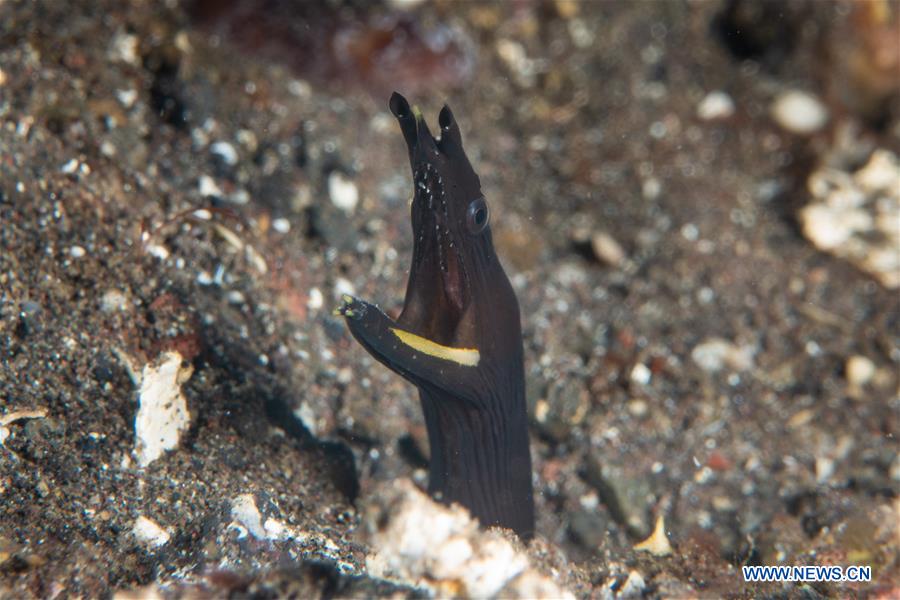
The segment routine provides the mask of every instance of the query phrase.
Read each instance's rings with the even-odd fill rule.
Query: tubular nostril
[[[453,123],[453,116],[448,106],[444,105],[439,114],[439,125],[442,130],[449,130]]]
[[[408,102],[403,96],[396,92],[393,92],[390,99],[389,104],[390,109],[394,116],[400,119],[410,116],[410,108]]]
[[[449,106],[445,104],[441,110],[438,117],[441,133],[441,149],[445,152],[450,152],[459,151],[461,146],[461,137],[458,125]]]

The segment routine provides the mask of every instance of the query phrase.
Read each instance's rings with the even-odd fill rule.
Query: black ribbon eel
[[[485,527],[496,525],[514,530],[524,540],[533,536],[534,509],[524,381],[523,350],[518,301],[493,247],[487,203],[482,193],[480,182],[463,149],[460,129],[447,105],[439,113],[440,139],[433,138],[420,112],[395,92],[389,102],[407,144],[414,185],[411,215],[414,240],[412,260],[403,310],[395,322],[373,304],[346,295],[336,313],[343,315],[352,334],[373,357],[418,387],[430,444],[430,494],[446,504],[456,502],[467,508]]]

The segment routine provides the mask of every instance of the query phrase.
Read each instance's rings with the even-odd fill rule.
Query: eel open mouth
[[[459,244],[450,225],[449,199],[446,193],[441,176],[436,168],[426,161],[417,161],[414,177],[414,202],[419,213],[417,237],[421,244],[421,260],[437,266],[440,271],[443,295],[456,314],[462,314],[469,297],[464,265]]]

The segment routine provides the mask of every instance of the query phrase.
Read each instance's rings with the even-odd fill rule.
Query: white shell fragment
[[[232,500],[231,514],[233,519],[249,532],[252,536],[258,539],[266,539],[267,533],[262,523],[262,517],[256,505],[255,500],[252,494],[247,493],[240,495]]]
[[[135,449],[140,467],[146,467],[168,450],[176,448],[183,432],[187,430],[190,420],[186,400],[181,391],[181,385],[189,379],[192,373],[192,366],[182,367],[182,356],[176,352],[165,352],[155,361],[144,366],[142,370],[139,394],[139,406],[135,420],[136,445]]]
[[[725,339],[713,337],[707,339],[695,346],[691,353],[691,357],[694,363],[706,372],[717,372],[727,368],[733,371],[739,372],[751,370],[754,365],[755,348],[751,346],[739,346]]]
[[[170,540],[170,534],[156,523],[148,518],[140,515],[136,520],[132,529],[132,533],[138,541],[150,547],[159,547],[164,545]]]
[[[249,535],[260,541],[291,540],[301,544],[311,543],[318,546],[322,554],[334,558],[341,549],[331,539],[319,533],[303,531],[284,522],[270,517],[263,520],[263,516],[256,503],[254,495],[250,493],[244,493],[233,498],[231,502],[231,521],[229,528],[238,531],[240,539]]]
[[[648,538],[634,546],[635,550],[648,552],[656,556],[665,556],[671,554],[673,550],[665,531],[665,526],[664,517],[661,515],[657,518],[654,530]]]

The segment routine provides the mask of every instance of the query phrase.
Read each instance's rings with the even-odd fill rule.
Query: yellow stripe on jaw
[[[480,352],[476,349],[450,347],[439,344],[428,339],[412,333],[395,328],[389,328],[402,343],[426,355],[441,359],[450,361],[465,366],[477,366],[480,360]]]

